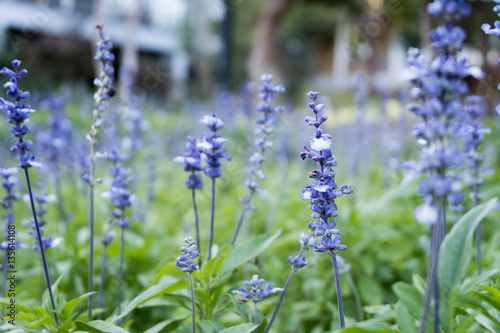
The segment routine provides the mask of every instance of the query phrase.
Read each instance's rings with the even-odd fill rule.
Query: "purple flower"
[[[55,248],[60,245],[63,241],[62,237],[43,236],[45,227],[48,223],[45,217],[48,211],[45,204],[56,201],[56,197],[45,192],[41,194],[33,193],[34,200],[38,206],[37,209],[38,224],[39,226],[41,237],[41,243],[44,250],[51,248]],[[36,230],[36,225],[32,217],[30,219],[23,221],[23,224],[31,228],[28,232],[33,238],[33,244],[32,249],[40,253],[40,244]],[[40,192],[44,187],[44,185],[40,183],[36,183],[36,187]],[[30,200],[28,194],[23,195],[23,200],[28,202]]]
[[[21,77],[27,74],[27,70],[23,69],[19,70],[21,63],[18,59],[12,61],[13,70],[9,69],[5,67],[0,70],[0,74],[8,75],[11,79],[2,86],[7,90],[7,96],[11,97],[15,101],[11,102],[0,97],[0,108],[7,116],[7,122],[11,124],[10,132],[18,139],[16,145],[12,146],[10,150],[16,153],[19,161],[19,166],[23,168],[35,167],[40,168],[41,164],[35,161],[35,156],[30,153],[33,145],[30,140],[24,140],[24,136],[30,133],[30,129],[26,124],[29,120],[29,115],[35,111],[29,106],[21,101],[30,98],[29,92],[25,92],[19,89],[18,83]]]
[[[184,164],[184,171],[191,172],[188,179],[185,183],[188,189],[202,189],[202,179],[200,175],[196,174],[197,171],[203,170],[203,162],[205,157],[202,153],[201,149],[197,147],[198,140],[194,137],[188,136],[186,146],[186,152],[181,156],[174,158],[174,162]]]
[[[316,162],[320,169],[310,172],[309,176],[313,181],[302,190],[301,198],[310,202],[309,208],[313,211],[311,218],[316,220],[313,224],[313,230],[315,230],[315,236],[322,237],[321,246],[315,246],[315,251],[320,252],[335,252],[338,250],[345,250],[347,246],[339,244],[342,240],[339,236],[332,238],[335,235],[341,234],[339,230],[335,229],[336,223],[334,217],[338,216],[335,200],[343,195],[351,194],[353,190],[348,186],[344,186],[339,189],[335,182],[335,173],[332,169],[337,163],[331,151],[331,136],[322,132],[319,127],[328,117],[319,117],[319,112],[325,107],[321,104],[317,105],[315,102],[319,94],[311,91],[308,95],[312,102],[308,104],[316,119],[306,117],[306,122],[311,126],[315,127],[315,134],[310,139],[310,150],[305,146],[305,151],[301,155],[302,159],[309,158]]]
[[[267,297],[278,292],[283,291],[283,288],[272,288],[272,282],[267,283],[263,289],[261,289],[258,287],[267,282],[263,279],[259,279],[259,275],[254,275],[250,281],[246,281],[243,283],[251,289],[249,291],[245,288],[241,288],[241,291],[233,290],[232,293],[247,298],[251,300],[255,303],[259,302],[263,298]]]
[[[469,75],[479,79],[485,75],[479,68],[467,66],[466,59],[458,60],[453,54],[460,49],[458,42],[450,42],[451,34],[459,35],[463,39],[462,30],[455,30],[448,24],[444,27],[437,28],[430,36],[434,43],[441,43],[437,48],[442,53],[428,65],[417,49],[410,49],[408,53],[409,67],[404,76],[415,86],[412,91],[412,96],[421,101],[419,104],[409,104],[408,110],[421,118],[422,122],[415,125],[412,135],[416,138],[422,147],[420,162],[405,163],[406,168],[411,170],[403,180],[403,184],[407,184],[411,179],[424,175],[419,187],[418,194],[425,197],[426,203],[418,207],[414,214],[417,221],[426,224],[437,221],[434,217],[435,209],[431,208],[444,202],[459,205],[461,196],[461,186],[456,172],[449,172],[462,166],[464,159],[458,143],[467,133],[468,126],[463,122],[466,117],[460,95],[468,93],[468,86],[465,80]],[[459,10],[460,5],[458,1],[455,9]]]
[[[191,273],[199,269],[199,266],[195,264],[193,260],[199,256],[197,249],[196,243],[192,237],[187,237],[183,240],[186,246],[179,249],[183,252],[183,255],[178,257],[175,265],[182,268],[182,272]]]
[[[262,165],[265,159],[265,152],[268,147],[272,146],[272,141],[269,139],[274,130],[274,125],[276,121],[272,116],[277,113],[282,107],[271,104],[271,101],[275,99],[275,94],[284,92],[285,88],[281,85],[275,86],[271,84],[273,77],[269,74],[261,75],[262,84],[259,88],[260,96],[263,102],[257,109],[257,110],[263,114],[255,121],[259,125],[255,132],[255,137],[256,150],[251,156],[249,161],[251,165],[250,178],[245,181],[245,185],[253,192],[258,190],[261,186],[257,182],[265,179],[265,175],[262,169]]]
[[[206,160],[206,166],[204,167],[204,171],[207,176],[211,178],[219,178],[222,174],[221,164],[220,160],[225,159],[231,162],[231,155],[227,154],[223,148],[224,143],[228,141],[227,139],[217,134],[217,130],[218,130],[224,127],[223,122],[217,117],[215,113],[211,113],[213,114],[205,116],[200,122],[208,127],[212,133],[211,135],[204,135],[200,140],[196,142],[196,147],[202,153],[201,158]]]
[[[109,169],[108,173],[112,178],[112,186],[110,190],[100,195],[105,198],[109,198],[116,209],[113,211],[113,215],[116,225],[121,228],[126,228],[131,220],[125,217],[125,208],[131,206],[133,201],[134,196],[133,196],[128,188],[128,186],[134,182],[133,178],[129,177],[130,170],[122,166],[122,162],[127,161],[129,156],[119,154],[118,150],[113,149],[109,152],[96,154],[98,157],[106,159],[112,163],[112,165]]]

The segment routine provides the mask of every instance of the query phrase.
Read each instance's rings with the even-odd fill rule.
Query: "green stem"
[[[257,325],[258,325],[257,320],[257,304],[258,303],[254,302],[254,324]],[[258,328],[256,328],[254,332],[257,333],[258,333]]]
[[[125,236],[125,227],[122,227],[121,237],[120,254],[119,276],[119,287],[118,296],[117,315],[119,316],[121,312],[121,307],[123,288],[123,272],[124,258]],[[123,214],[122,217],[123,219]]]
[[[213,234],[214,232],[214,221],[215,201],[215,179],[217,178],[212,178],[212,186],[211,207],[211,214],[210,231],[210,235],[208,253],[208,261],[211,260],[212,256]]]
[[[32,191],[29,175],[28,169],[24,168],[27,185],[28,192],[29,194],[32,211],[35,224],[38,242],[40,249],[45,276],[46,281],[51,303],[52,308],[54,312],[53,314],[54,316],[56,325],[59,326],[58,316],[57,316],[55,303],[51,285],[51,283],[49,271],[49,267],[44,248],[42,240],[41,233],[39,225]]]
[[[190,287],[192,311],[192,332],[195,333],[196,331],[196,322],[195,305],[195,301],[194,286],[192,274],[191,272],[189,273]]]
[[[103,253],[102,264],[101,268],[99,292],[98,299],[98,306],[101,310],[103,307],[103,294],[105,279],[106,264],[107,258],[107,252],[108,246],[104,244],[103,249]],[[101,320],[102,318],[102,314],[98,314],[98,319]]]
[[[246,212],[249,210],[251,201],[253,196],[254,191],[251,191],[249,197],[242,200],[242,209],[240,217],[231,244],[231,246],[234,246],[235,244],[240,231],[240,229],[244,220]]]
[[[347,274],[349,284],[353,292],[353,297],[354,295],[357,310],[358,314],[358,320],[363,322],[364,318],[364,313],[361,299],[357,288],[351,273]]]
[[[332,259],[333,266],[334,270],[335,280],[337,295],[338,308],[339,312],[339,317],[341,329],[345,327],[344,315],[343,304],[342,294],[340,282],[340,278],[336,257],[336,253],[332,251],[329,252],[329,253]]]

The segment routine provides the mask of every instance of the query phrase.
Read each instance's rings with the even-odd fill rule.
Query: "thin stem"
[[[268,333],[279,311],[286,294],[288,290],[295,273],[298,269],[296,266],[292,266],[292,268],[288,278],[285,285],[284,289],[281,294],[279,300],[277,304],[270,320],[268,323],[264,333]],[[301,258],[305,250],[305,246],[303,245],[300,250],[297,256],[297,258]],[[311,236],[311,233],[308,235]]]
[[[24,168],[29,196],[34,220],[35,222],[37,237],[40,249],[45,276],[46,281],[49,293],[51,303],[54,313],[53,313],[55,320],[57,326],[59,326],[58,315],[57,317],[56,308],[53,295],[52,290],[49,272],[49,268],[45,253],[40,230],[38,222],[36,210],[29,176],[28,169]]]
[[[8,262],[8,250],[5,250],[4,252],[3,265],[3,269],[2,284],[0,288],[0,297],[5,297],[6,288],[6,284],[7,274],[6,274]]]
[[[277,304],[270,320],[264,332],[264,333],[268,333],[279,311],[285,296],[287,292],[295,273],[298,270],[294,267],[292,267],[291,271],[287,280],[283,291]]]
[[[332,260],[334,271],[336,288],[337,292],[337,296],[339,315],[341,329],[345,327],[344,317],[343,304],[341,287],[340,282],[340,278],[336,257],[336,253],[331,251],[329,253],[332,259]]]
[[[231,246],[234,246],[236,242],[240,229],[245,217],[246,212],[249,210],[254,191],[251,191],[248,198],[244,199],[242,203],[242,209],[241,213],[236,230],[231,243]]]
[[[199,227],[199,223],[197,205],[196,200],[196,196],[195,192],[196,192],[195,188],[192,188],[192,196],[193,206],[195,217],[195,224],[197,241],[197,245],[200,250],[201,250],[201,245]],[[201,258],[199,258],[198,263],[200,267],[201,265]],[[194,171],[192,171],[193,177],[194,175]]]
[[[258,325],[257,320],[257,304],[258,303],[254,302],[254,324],[257,325]],[[257,333],[258,333],[258,328],[256,328],[254,332]]]
[[[119,275],[119,285],[118,296],[117,315],[119,316],[121,312],[122,293],[123,289],[123,271],[124,257],[125,237],[125,227],[122,227],[121,237],[120,254]],[[122,217],[123,219],[123,214]]]
[[[479,224],[475,232],[476,248],[476,258],[477,274],[480,275],[481,273],[481,240],[482,236],[481,225]]]
[[[359,322],[364,320],[364,315],[362,303],[359,293],[351,273],[347,274],[349,284],[352,290],[355,301],[358,314],[358,318]]]
[[[91,140],[90,149],[90,166],[89,177],[88,181],[89,187],[89,225],[90,229],[89,250],[90,251],[89,258],[89,265],[88,288],[88,292],[93,292],[93,283],[94,261],[94,155],[95,155],[94,151],[95,147],[94,148],[93,140]],[[92,321],[92,294],[88,298],[88,321]]]
[[[208,260],[211,260],[211,254],[213,241],[214,225],[214,220],[215,200],[215,178],[212,178],[212,188],[211,207],[211,216],[210,231],[210,235],[208,253]]]
[[[192,274],[191,272],[189,273],[190,287],[191,298],[192,308],[192,332],[195,333],[196,331],[196,322],[195,303],[194,285],[193,280]]]
[[[428,274],[427,278],[427,282],[421,314],[419,333],[425,333],[426,331],[427,321],[429,313],[429,309],[432,293],[434,296],[434,332],[439,332],[436,327],[439,329],[439,288],[437,284],[437,271],[441,236],[442,226],[441,222],[439,219],[435,224],[431,225],[431,269]],[[443,218],[442,212],[439,212],[439,217]]]
[[[100,282],[98,300],[98,308],[101,309],[103,308],[103,294],[105,278],[106,267],[107,255],[108,246],[104,244],[103,249],[103,254],[101,270],[100,277]],[[98,314],[98,319],[101,320],[102,318],[102,313]]]
[[[68,222],[68,218],[65,209],[63,199],[62,186],[59,172],[59,168],[54,171],[55,185],[56,193],[57,197],[58,207],[60,217],[67,223]]]
[[[476,258],[477,274],[480,275],[481,273],[481,243],[482,235],[481,224],[479,224],[475,232],[476,250]],[[479,166],[477,162],[475,162],[474,171],[474,184],[473,188],[474,198],[474,203],[476,207],[480,204],[479,189]]]
[[[448,229],[447,225],[446,208],[446,201],[444,201],[442,207],[442,231],[440,240],[440,244],[444,238],[447,234]]]

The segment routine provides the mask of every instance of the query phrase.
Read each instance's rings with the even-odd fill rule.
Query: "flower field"
[[[263,72],[259,82],[245,85],[241,91],[216,93],[209,100],[185,95],[179,103],[165,104],[135,97],[132,86],[118,85],[119,80],[135,80],[123,71],[117,73],[114,41],[106,33],[106,25],[97,25],[95,62],[98,69],[92,90],[65,88],[50,93],[26,78],[37,76],[37,68],[25,68],[23,59],[15,59],[0,70],[4,90],[1,95],[0,158],[2,230],[1,255],[1,332],[98,332],[118,333],[201,332],[205,333],[328,332],[435,332],[500,332],[500,234],[499,230],[500,158],[498,91],[489,89],[487,97],[473,94],[488,75],[481,67],[469,65],[462,52],[466,33],[458,24],[475,10],[474,3],[457,0],[432,0],[425,9],[435,26],[429,36],[434,54],[410,46],[401,86],[396,89],[369,89],[364,72],[358,75],[347,93],[318,92],[314,85],[292,96],[282,79]],[[478,33],[500,37],[500,20],[478,26]],[[495,14],[500,12],[500,5],[490,5]]]

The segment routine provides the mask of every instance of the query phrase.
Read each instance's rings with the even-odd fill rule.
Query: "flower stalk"
[[[98,132],[103,123],[102,117],[102,113],[108,109],[107,103],[114,94],[113,85],[113,81],[114,69],[111,64],[114,60],[114,56],[111,52],[113,46],[108,37],[103,34],[102,26],[98,26],[100,40],[97,44],[97,52],[94,58],[96,61],[100,61],[102,66],[99,78],[94,79],[94,85],[98,88],[94,96],[93,122],[90,131],[86,137],[89,142],[90,147],[89,156],[89,173],[84,175],[84,180],[89,184],[89,228],[90,232],[89,249],[89,265],[88,292],[93,292],[94,255],[94,235],[95,231],[94,220],[94,188],[96,183],[100,182],[100,179],[95,179],[96,148]],[[88,321],[92,320],[92,294],[88,298]]]
[[[17,154],[18,164],[24,171],[36,231],[40,246],[40,251],[44,273],[49,294],[54,317],[56,325],[59,326],[59,322],[52,290],[48,261],[46,257],[41,235],[40,227],[38,221],[28,169],[31,167],[41,168],[41,164],[35,161],[35,155],[30,153],[34,143],[29,140],[24,140],[24,136],[31,132],[30,128],[25,124],[29,121],[29,114],[36,112],[27,104],[21,102],[31,96],[29,92],[20,90],[18,84],[20,79],[28,73],[26,69],[19,70],[22,61],[17,60],[13,60],[12,64],[14,71],[5,67],[0,70],[0,74],[6,75],[11,78],[2,86],[7,89],[7,96],[14,98],[14,103],[0,97],[0,107],[7,116],[7,122],[13,125],[9,130],[17,139],[16,145],[12,146],[10,150]]]

